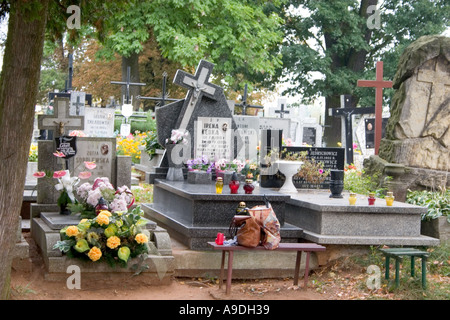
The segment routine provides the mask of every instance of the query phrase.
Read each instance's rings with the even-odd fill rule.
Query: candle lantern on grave
[[[237,174],[236,172],[233,172],[230,183],[229,182],[230,193],[233,194],[237,194],[239,189],[240,183],[238,179]]]

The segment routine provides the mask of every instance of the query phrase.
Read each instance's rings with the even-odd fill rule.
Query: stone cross
[[[208,82],[210,76],[214,65],[206,60],[201,60],[197,68],[195,75],[193,76],[181,70],[178,70],[174,78],[174,83],[189,89],[189,91],[186,97],[187,104],[185,103],[181,112],[181,118],[178,119],[177,124],[178,129],[182,130],[186,130],[191,119],[194,110],[201,101],[203,96],[211,99],[217,101],[220,93],[220,88],[217,86]]]
[[[275,110],[275,113],[279,113],[280,114],[280,118],[284,118],[284,114],[288,114],[291,112],[289,111],[284,109],[285,105],[283,102],[281,105],[281,109],[279,110]]]
[[[372,114],[376,111],[374,107],[357,108],[351,108],[352,102],[352,95],[341,95],[341,108],[335,108],[329,109],[330,115],[335,117],[339,116],[343,118],[345,126],[345,138],[346,156],[346,160],[348,164],[352,164],[354,162],[353,157],[353,135],[352,120],[352,116],[358,114]]]
[[[112,84],[125,85],[126,87],[126,94],[124,103],[129,104],[130,102],[130,86],[144,86],[147,84],[143,83],[135,83],[131,82],[131,67],[128,66],[127,69],[127,75],[126,82],[120,81],[113,81],[109,82]]]
[[[248,85],[246,84],[245,83],[244,94],[242,98],[242,102],[239,104],[235,104],[235,106],[243,107],[242,108],[242,115],[246,115],[247,112],[247,108],[253,108],[260,109],[264,109],[264,107],[263,106],[251,105],[247,104],[247,91]]]
[[[376,65],[376,81],[366,80],[357,80],[357,87],[372,87],[376,88],[375,113],[375,154],[378,155],[378,153],[382,136],[382,116],[383,94],[383,88],[392,88],[394,82],[390,81],[383,81],[383,61],[378,61]]]
[[[69,111],[70,101],[68,98],[55,98],[54,103],[54,115],[38,115],[38,128],[41,130],[52,130],[57,132],[61,136],[65,134],[65,130],[84,130],[84,116],[73,116],[69,115]]]
[[[76,98],[76,102],[74,102],[71,104],[75,107],[76,113],[76,115],[79,115],[80,113],[81,108],[80,107],[85,105],[85,103],[83,103],[80,101],[80,97],[79,94]]]

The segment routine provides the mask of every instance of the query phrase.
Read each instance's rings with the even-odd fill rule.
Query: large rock
[[[394,88],[397,89],[391,104],[391,116],[386,129],[386,138],[381,141],[379,156],[389,162],[402,164],[408,166],[447,171],[450,167],[449,156],[450,134],[449,130],[450,124],[450,97],[449,93],[450,87],[450,38],[441,36],[423,36],[409,46],[400,58],[398,69],[394,79]]]

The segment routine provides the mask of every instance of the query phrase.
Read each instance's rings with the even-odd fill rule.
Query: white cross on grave
[[[174,78],[174,83],[189,89],[186,99],[187,103],[184,104],[181,113],[182,117],[178,121],[177,125],[180,130],[186,130],[191,119],[194,110],[201,101],[203,96],[204,96],[217,101],[220,93],[219,87],[208,82],[210,76],[214,65],[207,61],[201,60],[197,68],[195,75],[193,76],[181,70],[178,70]]]
[[[64,135],[66,130],[84,130],[84,116],[73,116],[69,115],[70,104],[70,100],[67,98],[55,98],[54,103],[54,115],[38,115],[38,128],[41,130],[52,130],[55,132],[55,136],[60,136]]]

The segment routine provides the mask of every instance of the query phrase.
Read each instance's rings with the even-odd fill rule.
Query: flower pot
[[[188,171],[187,176],[187,182],[193,184],[207,184],[211,183],[212,179],[212,174],[205,171],[199,171],[201,170],[197,171]]]
[[[169,168],[166,177],[167,180],[172,181],[183,181],[184,179],[183,168],[184,152],[182,144],[166,144],[166,152],[168,163]]]
[[[279,191],[281,192],[290,193],[294,193],[298,192],[292,180],[293,176],[297,173],[303,163],[304,162],[298,161],[292,161],[281,160],[274,162],[278,165],[279,171],[285,175],[286,179],[283,185],[280,189]]]

